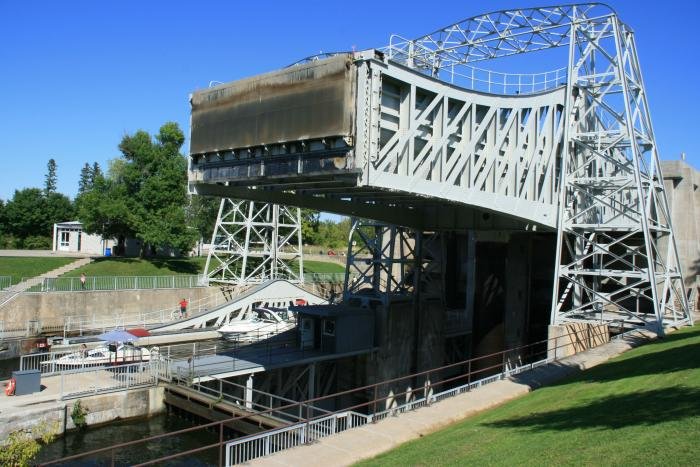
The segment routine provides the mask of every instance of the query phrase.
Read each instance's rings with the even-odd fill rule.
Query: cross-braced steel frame
[[[362,305],[368,305],[372,300],[386,306],[393,302],[429,298],[443,298],[442,287],[444,279],[444,268],[442,236],[435,232],[421,232],[410,228],[353,218],[348,249],[344,297],[345,301],[357,300]]]
[[[273,204],[224,198],[221,202],[204,273],[210,282],[238,285],[256,284],[275,279],[285,279],[295,283],[304,283],[300,209]]]
[[[600,4],[581,4],[500,11],[468,19],[414,40],[407,40],[394,36],[386,49],[391,59],[440,79],[475,88],[477,83],[472,63],[519,54],[566,46],[569,50],[565,79],[566,95],[563,147],[559,163],[559,189],[557,231],[557,257],[551,319],[553,324],[575,321],[617,323],[623,326],[645,326],[662,332],[663,324],[681,324],[691,322],[667,200],[665,195],[657,148],[633,33],[608,6]],[[551,79],[543,77],[542,89],[548,88]],[[506,93],[510,85],[504,77],[503,88]],[[561,79],[558,71],[554,82]]]

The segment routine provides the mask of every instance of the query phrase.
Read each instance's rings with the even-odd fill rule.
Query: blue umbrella
[[[113,342],[131,342],[139,338],[126,331],[122,330],[114,330],[112,331],[106,332],[97,336],[97,338],[104,341]]]

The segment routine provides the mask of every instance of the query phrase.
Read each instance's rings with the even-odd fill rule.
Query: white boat
[[[243,319],[234,320],[219,328],[218,331],[224,339],[240,342],[249,342],[267,338],[296,327],[296,320],[293,313],[284,308],[261,307],[253,310],[249,316]]]
[[[65,355],[57,359],[44,361],[42,365],[54,365],[62,367],[71,367],[75,368],[79,367],[135,363],[149,361],[152,355],[157,352],[157,348],[149,349],[126,344],[117,345],[115,350],[110,350],[110,346],[102,346],[75,352]]]

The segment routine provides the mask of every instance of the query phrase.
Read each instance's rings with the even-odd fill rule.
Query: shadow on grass
[[[145,261],[150,263],[160,269],[166,269],[172,272],[183,274],[195,275],[202,272],[200,264],[189,259],[181,258],[149,258],[143,259],[135,258],[111,257],[109,258],[99,258],[95,260],[95,263],[105,262],[114,263],[119,263],[129,265],[135,265]]]
[[[154,265],[159,268],[166,268],[171,271],[179,273],[195,275],[202,272],[200,269],[200,265],[191,261],[186,259],[158,258],[148,260]]]
[[[574,379],[577,381],[604,382],[633,377],[657,374],[665,374],[697,368],[700,360],[700,343],[667,349],[662,351],[645,354],[619,361],[611,362],[583,373]]]
[[[524,416],[482,424],[486,426],[500,428],[520,428],[539,431],[587,429],[617,429],[632,426],[649,425],[695,417],[700,413],[700,390],[693,388],[672,387],[674,388],[652,390],[615,396],[570,408],[541,413],[535,413]]]

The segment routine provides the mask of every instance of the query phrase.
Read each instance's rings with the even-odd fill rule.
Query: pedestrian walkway
[[[92,253],[63,251],[41,250],[27,250],[5,249],[0,249],[0,257],[88,257],[95,255]]]
[[[83,266],[90,263],[93,259],[89,257],[81,258],[61,267],[24,281],[14,285],[7,289],[0,297],[0,308],[10,302],[24,291],[43,282],[45,278],[56,277]]]
[[[600,346],[512,377],[483,386],[471,391],[416,410],[357,428],[344,431],[336,435],[323,438],[314,444],[306,445],[283,451],[271,456],[252,460],[251,464],[261,466],[290,466],[303,465],[307,467],[332,465],[337,466],[351,465],[361,460],[370,458],[395,448],[402,444],[443,428],[451,424],[524,395],[538,387],[552,383],[576,372],[596,366],[630,349],[655,338],[655,334],[645,331],[634,331],[620,338]]]

